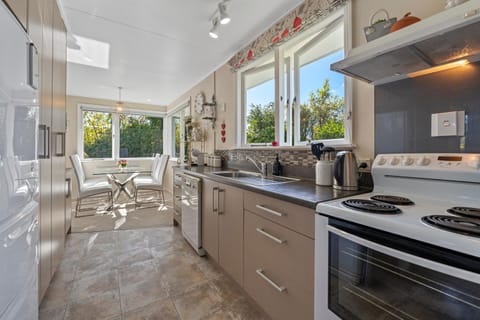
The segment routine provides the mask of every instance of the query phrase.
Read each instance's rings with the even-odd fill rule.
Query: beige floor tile
[[[186,320],[195,319],[246,319],[250,320],[267,319],[261,310],[244,298],[242,290],[231,280],[208,258],[199,257],[183,238],[180,229],[172,227],[160,227],[156,228],[97,232],[68,235],[64,259],[59,267],[41,306],[41,320],[80,319],[84,320],[93,319],[97,320],[178,319]]]
[[[183,320],[193,320],[205,318],[208,315],[212,314],[221,308],[222,304],[222,299],[207,283],[183,295],[173,298],[177,310]]]
[[[153,260],[141,262],[124,267],[119,269],[120,285],[124,287],[145,281],[155,281],[156,279],[160,279],[161,275],[155,262]]]
[[[82,300],[73,300],[70,304],[67,310],[66,317],[67,320],[101,320],[121,316],[121,309],[118,289],[101,295]]]
[[[125,312],[133,310],[144,306],[148,304],[158,300],[167,298],[167,293],[163,288],[162,283],[159,279],[155,281],[146,281],[138,283],[125,287],[121,287],[120,291],[122,306],[122,311]]]
[[[72,281],[67,283],[57,284],[53,284],[49,286],[42,302],[40,306],[40,310],[48,310],[62,307],[66,306],[69,300],[72,287]]]
[[[219,278],[209,281],[210,286],[221,298],[224,304],[229,305],[244,297],[244,295],[240,288],[234,281],[224,276],[219,277]]]
[[[139,249],[135,249],[118,255],[117,260],[118,266],[121,267],[128,266],[139,262],[151,260],[153,259],[153,256],[149,248],[141,248]]]
[[[40,310],[39,315],[39,320],[63,320],[65,315],[65,311],[66,307],[62,306],[57,308],[45,310]]]
[[[76,279],[80,279],[111,270],[117,266],[117,262],[116,257],[108,257],[96,256],[92,258],[86,258],[80,261],[75,277]]]
[[[92,276],[81,279],[74,282],[72,292],[71,298],[74,300],[81,300],[85,299],[110,292],[110,291],[114,291],[119,289],[118,275],[116,270],[107,271],[107,272]]]
[[[206,278],[210,280],[218,278],[224,276],[223,271],[215,264],[210,260],[212,259],[207,257],[197,263],[197,265]]]
[[[168,300],[165,300],[154,302],[141,308],[123,314],[123,320],[179,320],[180,318],[178,314],[172,301]]]

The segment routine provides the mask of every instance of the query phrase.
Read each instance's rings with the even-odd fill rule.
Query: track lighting
[[[210,18],[209,20],[212,22],[212,27],[210,30],[209,34],[212,38],[216,39],[220,36],[217,30],[219,24],[225,25],[229,23],[231,19],[227,12],[227,3],[231,1],[232,0],[222,0],[222,1],[218,3],[218,7],[214,12]]]
[[[124,103],[122,101],[121,96],[121,92],[123,88],[124,87],[119,86],[118,89],[119,91],[118,100],[115,104],[116,108],[118,112],[122,112],[123,110]]]
[[[220,2],[218,5],[218,9],[220,16],[220,22],[223,26],[224,25],[228,24],[231,20],[227,12],[226,11],[226,6],[225,2]]]
[[[209,34],[211,38],[217,39],[219,37],[218,32],[218,18],[215,17],[212,21],[212,28],[210,30]]]

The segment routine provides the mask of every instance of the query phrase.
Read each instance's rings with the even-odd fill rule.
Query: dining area
[[[102,160],[83,159],[77,154],[71,154],[70,159],[72,165],[73,179],[72,191],[74,203],[71,208],[72,222],[72,232],[101,231],[123,229],[134,229],[154,225],[171,224],[171,200],[165,196],[166,188],[165,178],[167,171],[169,155],[156,153],[153,157],[140,159]]]

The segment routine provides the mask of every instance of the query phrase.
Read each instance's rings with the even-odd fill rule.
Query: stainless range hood
[[[347,58],[331,65],[331,69],[352,77],[377,85],[395,81],[414,76],[421,75],[430,71],[473,62],[480,60],[480,0],[471,0],[461,5],[444,11],[405,28],[372,41],[351,51]]]

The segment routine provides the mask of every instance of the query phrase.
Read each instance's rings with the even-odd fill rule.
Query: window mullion
[[[117,160],[120,156],[119,152],[120,148],[120,117],[118,113],[113,113],[112,116],[112,158]]]
[[[284,63],[283,54],[283,50],[277,48],[275,51],[274,60],[274,76],[275,98],[274,125],[275,125],[275,141],[280,143],[283,141],[284,133],[282,129],[284,116],[283,115],[283,108],[282,104],[285,102],[283,101],[284,95],[284,85],[283,81],[284,77],[283,67]]]
[[[293,127],[294,133],[294,145],[298,145],[300,141],[300,105],[299,101],[300,91],[299,63],[299,56],[296,54],[294,54],[294,61],[293,84],[294,88],[293,93],[293,97],[291,103],[293,110],[294,123]]]

